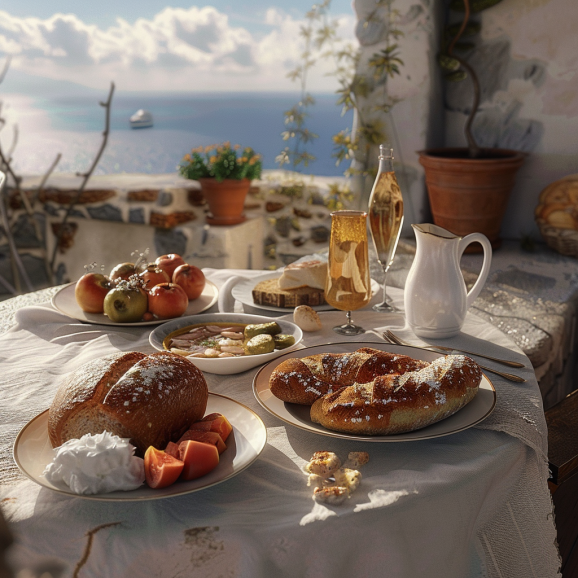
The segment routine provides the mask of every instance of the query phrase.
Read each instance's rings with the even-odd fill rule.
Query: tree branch
[[[0,84],[2,83],[10,66],[11,61],[12,57],[8,56],[1,72],[0,73]]]
[[[62,238],[66,225],[74,207],[79,201],[87,183],[98,163],[107,144],[110,127],[110,113],[111,103],[115,86],[112,81],[109,94],[106,102],[99,102],[100,106],[105,107],[105,127],[103,133],[103,139],[101,145],[93,162],[89,169],[84,173],[77,173],[77,176],[84,177],[76,195],[69,205],[67,211],[59,228],[57,233],[57,237],[53,251],[49,269],[54,272],[54,267],[56,259],[56,254]]]

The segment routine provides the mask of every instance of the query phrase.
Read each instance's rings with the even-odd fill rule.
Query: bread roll
[[[278,365],[271,375],[269,383],[272,393],[282,401],[306,405],[311,405],[322,396],[355,383],[366,383],[381,375],[394,373],[398,374],[420,369],[430,364],[403,355],[386,352],[370,348],[360,348],[354,352],[338,354],[332,353],[318,354],[302,358],[290,358]]]
[[[147,355],[137,352],[113,354],[90,362],[71,374],[61,383],[49,410],[48,421],[49,438],[53,447],[58,447],[68,440],[78,438],[87,433],[98,434],[105,430],[124,438],[130,438],[132,444],[136,446],[138,454],[142,455],[150,445],[162,450],[169,441],[176,441],[187,430],[191,423],[202,418],[205,412],[208,398],[208,388],[202,372],[187,358],[168,352],[160,352]]]
[[[311,406],[311,420],[329,429],[346,433],[370,435],[386,435],[417,430],[452,415],[471,401],[476,394],[482,377],[481,369],[471,358],[461,355],[447,355],[429,363],[406,356],[368,348],[361,348],[352,353],[311,355],[300,359],[291,358],[283,362],[272,372],[269,383],[272,393],[283,401]]]
[[[352,434],[377,435],[387,435],[417,430],[446,418],[455,413],[473,399],[477,392],[482,375],[480,368],[471,358],[461,355],[450,355],[439,358],[421,370],[398,375],[387,375],[378,377],[370,383],[357,384],[343,388],[334,393],[326,395],[313,403],[310,414],[312,421],[332,430]]]

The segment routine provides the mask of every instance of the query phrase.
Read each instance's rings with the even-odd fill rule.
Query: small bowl
[[[291,346],[281,350],[276,350],[270,353],[226,358],[191,358],[195,365],[204,372],[223,375],[240,373],[269,362],[277,357],[297,348],[302,340],[303,334],[300,328],[293,323],[275,318],[270,318],[259,315],[228,313],[218,313],[214,314],[203,314],[184,317],[171,320],[157,327],[150,333],[149,342],[157,350],[164,351],[163,341],[171,333],[190,325],[220,323],[259,324],[276,321],[280,326],[283,334],[294,335],[295,343]]]

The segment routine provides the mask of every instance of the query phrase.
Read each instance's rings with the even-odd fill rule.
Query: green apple
[[[148,308],[148,299],[147,295],[142,289],[130,287],[122,286],[111,289],[107,294],[104,300],[104,312],[114,323],[125,323],[141,321]]]

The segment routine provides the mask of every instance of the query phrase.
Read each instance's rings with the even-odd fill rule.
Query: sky
[[[305,0],[291,0],[290,4],[277,0],[215,0],[167,4],[159,0],[100,0],[96,2],[81,0],[4,0],[0,6],[0,58],[11,55],[10,73],[15,77],[49,81],[64,81],[102,90],[114,81],[118,91],[278,91],[295,90],[295,85],[286,74],[300,62],[304,44],[299,32],[312,2]],[[350,0],[332,0],[330,17],[339,21],[338,37],[344,42],[356,43],[354,36],[355,19]],[[315,68],[308,81],[308,90],[333,93],[338,83],[327,74],[335,65],[324,61]]]

